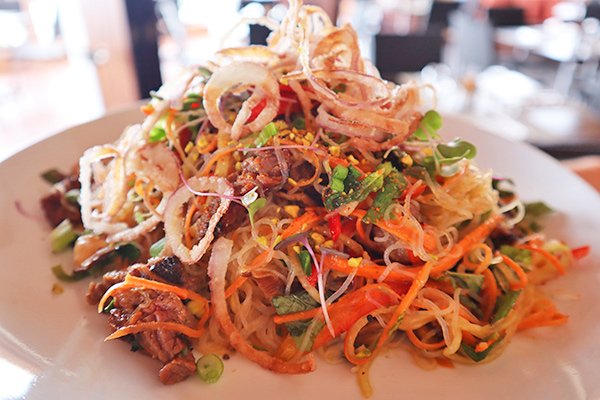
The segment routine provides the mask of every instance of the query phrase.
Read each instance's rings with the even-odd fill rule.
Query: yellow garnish
[[[284,211],[292,217],[297,219],[300,208],[300,207],[296,205],[287,205],[283,207]]]
[[[287,181],[293,186],[297,186],[298,185],[297,181],[296,181],[293,179],[288,177]]]
[[[350,163],[354,165],[358,165],[359,163],[359,162],[353,155],[349,155],[347,158]]]
[[[358,257],[356,258],[349,258],[348,261],[348,266],[353,267],[351,268],[356,268],[360,266],[362,262],[363,258],[362,257]]]
[[[235,170],[238,171],[242,170],[242,163],[238,161],[238,162],[235,163]]]
[[[195,317],[200,318],[204,312],[204,305],[201,303],[195,300],[190,300],[186,305],[188,309]]]
[[[192,142],[188,142],[185,147],[184,150],[187,153],[189,153],[194,146]]]
[[[196,146],[199,151],[201,151],[209,144],[207,140],[205,135],[202,135],[198,140]]]
[[[424,148],[422,151],[422,153],[426,156],[433,156],[433,149],[431,148]]]
[[[282,237],[281,235],[277,235],[277,236],[274,243],[275,246],[281,242],[282,241]]]
[[[298,254],[299,254],[301,250],[300,251],[300,246],[296,245],[295,245],[292,247],[294,251]]]
[[[413,161],[412,157],[408,154],[405,154],[401,159],[401,161],[404,165],[409,166],[409,167],[413,165]]]
[[[258,238],[256,240],[257,243],[265,247],[267,247],[268,244],[267,239],[265,236],[258,236]]]
[[[52,293],[56,295],[62,294],[64,292],[64,288],[59,284],[58,283],[54,283],[52,286]]]
[[[293,140],[296,138],[296,134],[294,133],[290,133],[289,137],[292,141]]]
[[[314,140],[314,134],[311,132],[307,132],[305,135],[305,139],[311,142]]]
[[[336,157],[339,157],[340,153],[340,147],[338,146],[330,146],[329,149],[330,154]]]
[[[311,237],[314,241],[316,245],[318,245],[322,244],[325,240],[324,236],[318,233],[315,232],[311,234]]]
[[[321,246],[324,247],[331,248],[335,245],[334,244],[332,240],[328,240],[324,242],[323,242]]]

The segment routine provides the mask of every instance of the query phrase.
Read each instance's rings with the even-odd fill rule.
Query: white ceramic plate
[[[119,341],[104,343],[103,339],[109,332],[105,317],[96,314],[94,308],[86,304],[83,297],[87,282],[66,285],[64,294],[54,296],[50,291],[55,280],[49,268],[58,263],[69,264],[68,256],[51,256],[48,238],[49,229],[41,218],[39,199],[48,188],[38,175],[50,167],[68,169],[88,146],[114,140],[126,124],[140,120],[140,114],[129,110],[62,132],[0,163],[0,398],[57,399],[77,398],[98,399],[112,398],[210,399],[360,399],[357,385],[348,365],[329,365],[320,359],[316,373],[304,376],[285,376],[273,374],[237,356],[225,363],[225,372],[218,384],[206,385],[196,378],[170,387],[162,386],[157,377],[159,364],[147,357],[129,352],[126,344]],[[449,136],[460,136],[477,144],[479,166],[494,168],[497,174],[513,177],[523,198],[531,200],[543,199],[560,213],[551,222],[552,234],[573,245],[592,244],[593,253],[565,277],[544,288],[557,302],[561,310],[572,317],[564,327],[539,329],[518,335],[501,358],[490,364],[424,371],[415,365],[408,354],[401,351],[391,352],[377,359],[371,371],[375,399],[410,398],[511,399],[600,399],[600,382],[597,378],[600,364],[600,277],[597,267],[600,255],[600,198],[596,192],[554,160],[524,144],[510,142],[478,130],[460,118],[447,118],[445,130]]]

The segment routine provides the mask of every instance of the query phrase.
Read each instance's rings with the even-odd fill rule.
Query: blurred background
[[[322,6],[337,24],[352,23],[358,33],[363,54],[374,62],[385,78],[397,81],[416,80],[437,88],[437,108],[446,113],[455,113],[475,124],[511,139],[528,141],[558,158],[600,153],[600,0],[319,0],[306,2]],[[191,0],[0,0],[0,157],[61,129],[98,117],[109,111],[129,106],[177,74],[183,66],[201,63],[222,45],[264,44],[269,32],[267,28],[243,22],[267,16],[279,21],[285,13],[286,1],[220,0],[216,2]]]

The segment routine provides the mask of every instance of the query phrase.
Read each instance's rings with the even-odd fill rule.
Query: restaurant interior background
[[[482,128],[515,140],[526,140],[560,159],[600,154],[600,0],[469,0],[458,1],[406,0],[316,0],[305,2],[321,5],[338,24],[351,23],[357,30],[363,53],[378,67],[385,78],[400,81],[412,79],[434,86],[437,91],[437,107],[441,112],[457,114]],[[285,14],[286,3],[275,0],[102,0],[0,0],[0,160],[10,153],[61,129],[98,117],[109,111],[129,106],[147,96],[148,91],[177,75],[183,66],[202,62],[223,45],[263,43],[269,31],[260,25],[247,24],[266,15],[278,21]]]

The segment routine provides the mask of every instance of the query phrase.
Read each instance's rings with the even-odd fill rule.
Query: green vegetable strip
[[[256,139],[255,140],[255,146],[257,147],[261,147],[265,145],[270,139],[278,134],[278,130],[276,126],[273,122],[271,122],[265,126],[258,135]]]
[[[54,253],[58,253],[64,250],[68,247],[77,239],[78,235],[73,229],[71,222],[67,219],[65,219],[57,226],[53,230],[50,234],[51,244],[52,250]]]
[[[150,256],[153,257],[157,257],[162,251],[164,247],[166,242],[166,238],[164,237],[160,239],[157,242],[153,243],[149,250]]]
[[[516,291],[510,291],[499,298],[496,304],[496,309],[493,317],[491,322],[494,323],[506,317],[510,311],[513,307],[521,292],[520,289]]]
[[[406,189],[407,185],[406,179],[404,177],[401,173],[394,169],[385,177],[382,189],[378,192],[372,205],[363,219],[363,222],[372,223],[382,218],[386,210],[393,202],[395,200],[401,196],[402,192]]]

